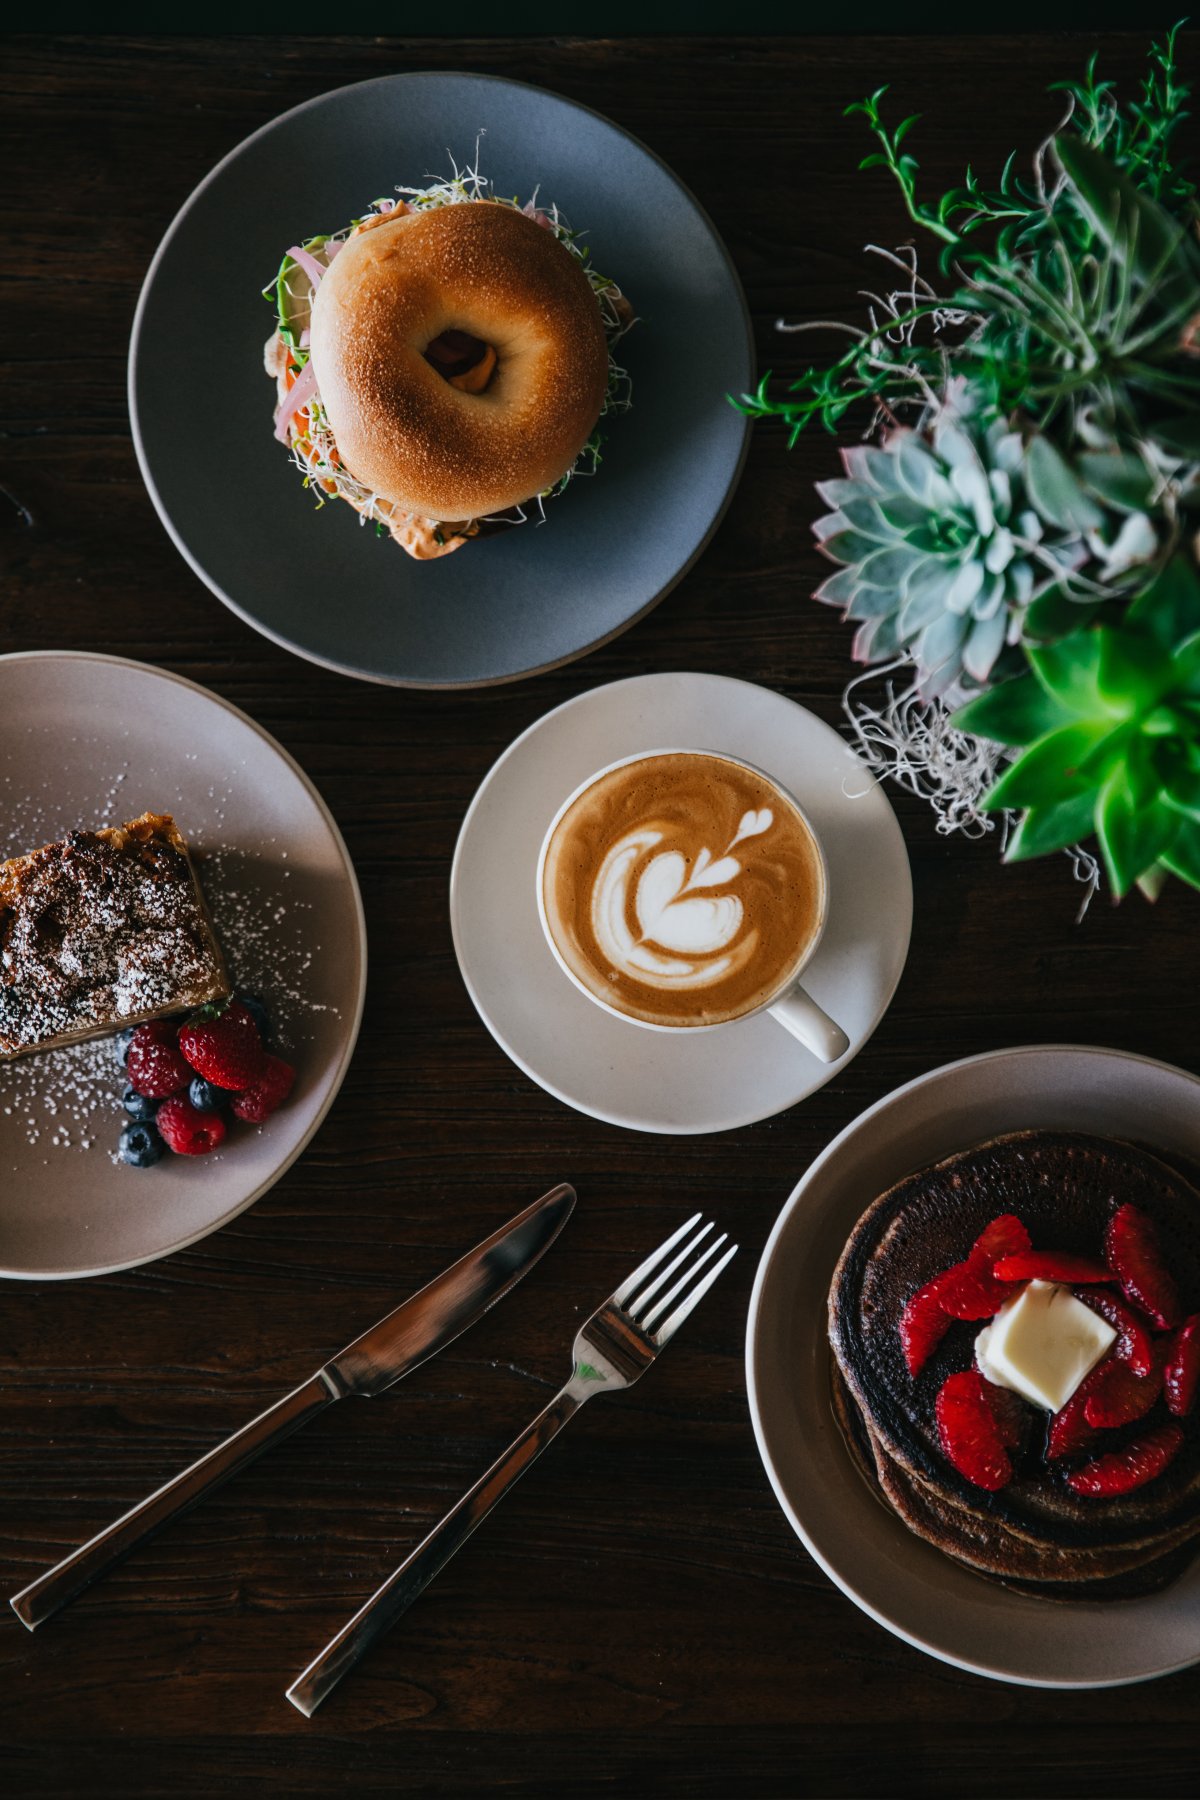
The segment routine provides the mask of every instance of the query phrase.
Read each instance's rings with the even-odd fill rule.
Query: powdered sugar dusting
[[[253,855],[219,840],[231,793],[209,790],[210,838],[202,831],[191,845],[206,900],[235,986],[258,994],[272,1017],[274,1047],[303,1069],[306,1048],[312,1041],[315,1014],[340,1011],[312,998],[309,975],[323,948],[312,936],[313,904],[297,893],[286,846],[267,837]],[[117,1162],[116,1141],[128,1120],[121,1103],[126,1081],[110,1036],[0,1064],[0,1123],[15,1121],[29,1146],[47,1152],[101,1153]],[[60,798],[56,809],[52,777],[33,794],[13,795],[11,777],[0,775],[0,857],[14,855],[56,839],[64,829]],[[105,775],[98,805],[77,822],[84,826],[120,822],[126,814],[124,796],[128,765],[124,764],[110,777]],[[189,819],[180,817],[179,826],[189,837]]]

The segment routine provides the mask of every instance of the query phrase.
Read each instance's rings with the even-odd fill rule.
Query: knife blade
[[[568,1184],[561,1184],[477,1246],[332,1358],[318,1373],[340,1398],[344,1394],[377,1395],[450,1343],[515,1285],[558,1233],[575,1204],[575,1192]]]
[[[575,1191],[565,1182],[549,1191],[336,1354],[306,1381],[15,1595],[10,1602],[17,1616],[32,1631],[164,1524],[191,1508],[245,1465],[339,1399],[351,1394],[375,1397],[454,1340],[516,1284],[557,1236],[575,1204]]]

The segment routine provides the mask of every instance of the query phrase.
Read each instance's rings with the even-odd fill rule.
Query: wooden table
[[[1002,869],[994,843],[941,839],[925,806],[894,793],[912,857],[917,916],[909,965],[890,1013],[861,1057],[803,1106],[744,1132],[685,1141],[636,1135],[575,1115],[512,1067],[480,1023],[458,977],[447,920],[447,869],[463,810],[494,757],[539,714],[597,683],[651,669],[721,670],[776,686],[837,724],[850,631],[814,603],[813,480],[833,471],[834,444],[815,432],[789,456],[778,433],[760,428],[731,511],[696,570],[651,616],[585,661],[514,687],[441,696],[360,685],[289,657],[224,610],[175,554],[142,487],[130,442],[124,382],[129,325],[144,268],[177,207],[220,156],[276,113],[337,84],[407,68],[473,69],[532,80],[610,115],[667,159],[720,225],[751,299],[762,366],[790,367],[796,346],[773,333],[778,314],[852,314],[865,271],[860,245],[902,241],[907,223],[886,175],[854,173],[866,143],[843,105],[890,80],[896,113],[925,113],[915,146],[931,185],[1031,148],[1058,116],[1047,83],[1080,72],[1095,39],[689,39],[9,38],[3,43],[5,436],[0,457],[1,649],[86,647],[150,660],[206,684],[261,720],[313,776],[345,832],[363,887],[374,958],[361,1044],[338,1104],[306,1156],[259,1205],[213,1238],[147,1269],[73,1285],[6,1284],[0,1298],[0,1585],[5,1595],[310,1370],[316,1353],[334,1348],[556,1178],[578,1184],[578,1216],[514,1299],[380,1404],[342,1407],[273,1453],[34,1638],[0,1616],[0,1783],[9,1795],[547,1791],[562,1794],[1177,1794],[1195,1777],[1200,1669],[1139,1688],[1076,1695],[1002,1687],[926,1660],[860,1614],[810,1561],[775,1504],[751,1436],[743,1376],[743,1323],[758,1253],[789,1190],[821,1147],[871,1101],[934,1065],[994,1046],[1069,1039],[1197,1064],[1196,895],[1174,884],[1155,908],[1097,900],[1082,922],[1065,858]],[[310,1724],[282,1701],[285,1684],[560,1381],[573,1325],[631,1260],[693,1205],[710,1207],[745,1246],[721,1288],[635,1395],[588,1412],[365,1666]],[[1131,82],[1141,71],[1141,37],[1101,38],[1103,71]]]

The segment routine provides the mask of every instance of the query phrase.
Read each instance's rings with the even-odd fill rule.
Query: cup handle
[[[831,1063],[840,1059],[850,1048],[850,1041],[840,1026],[825,1013],[800,985],[796,985],[768,1009],[770,1014],[798,1039],[822,1062]]]

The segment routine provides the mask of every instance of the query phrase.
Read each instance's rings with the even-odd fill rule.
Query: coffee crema
[[[707,1026],[738,1018],[779,995],[799,970],[821,927],[825,903],[823,863],[811,833],[792,801],[764,775],[714,753],[674,752],[637,759],[601,776],[574,800],[553,829],[542,867],[542,905],[552,940],[570,971],[597,999],[637,1020],[664,1026]]]

